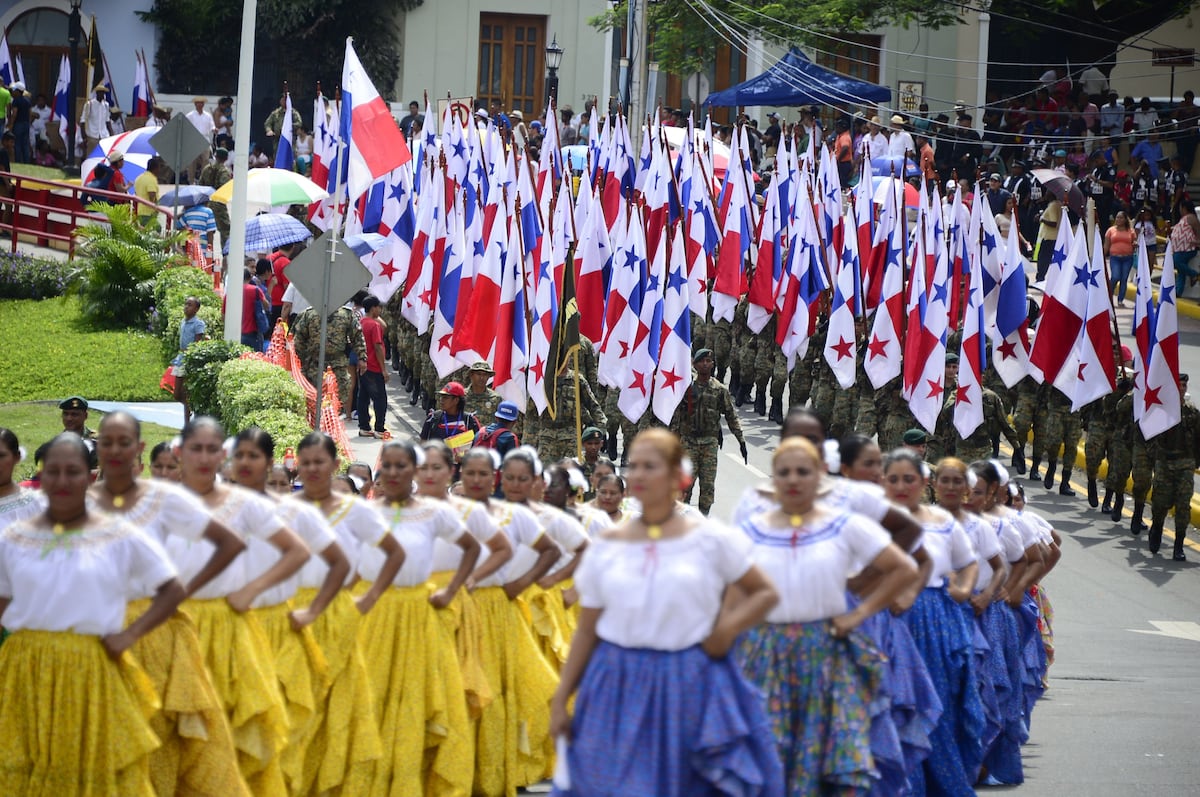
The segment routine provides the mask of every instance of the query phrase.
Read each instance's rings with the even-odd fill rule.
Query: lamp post
[[[67,134],[69,140],[64,142],[65,154],[65,170],[70,170],[74,167],[75,144],[77,133],[77,97],[76,90],[78,70],[78,49],[82,34],[82,29],[80,7],[83,0],[71,0],[71,10],[69,16],[68,39],[70,54],[70,70],[71,78],[68,85]]]
[[[545,48],[547,69],[546,88],[546,97],[545,104],[548,110],[551,100],[557,103],[559,82],[558,77],[558,70],[561,64],[564,51],[557,43],[555,34],[551,43]]]

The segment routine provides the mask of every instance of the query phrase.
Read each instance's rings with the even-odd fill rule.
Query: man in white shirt
[[[1090,99],[1098,105],[1102,104],[1106,98],[1106,94],[1109,86],[1108,81],[1103,72],[1093,64],[1080,73],[1079,82]]]
[[[904,128],[904,118],[898,114],[891,116],[891,134],[888,140],[888,155],[897,158],[905,157],[916,152],[915,145],[911,136]]]
[[[186,118],[210,145],[186,168],[186,181],[192,183],[197,181],[201,171],[209,162],[211,158],[211,146],[215,129],[215,123],[211,114],[204,109],[208,99],[204,97],[198,96],[193,98],[194,110],[187,113]]]
[[[872,116],[868,123],[868,131],[863,137],[860,144],[861,154],[869,163],[873,159],[887,156],[889,144],[887,137],[883,134],[881,121],[878,116]]]
[[[94,96],[85,103],[80,124],[84,138],[84,151],[87,156],[98,146],[100,139],[109,136],[109,128],[111,107],[107,100],[107,89],[101,84],[94,87]]]

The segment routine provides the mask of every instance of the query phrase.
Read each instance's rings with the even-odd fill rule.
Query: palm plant
[[[105,215],[106,222],[89,223],[74,232],[81,243],[80,265],[71,276],[70,283],[80,297],[83,317],[95,328],[146,328],[153,310],[155,278],[162,269],[186,261],[177,253],[185,233],[179,232],[165,234],[145,228],[138,223],[131,205],[95,203],[87,209]]]

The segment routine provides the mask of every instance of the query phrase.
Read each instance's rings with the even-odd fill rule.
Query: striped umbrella
[[[320,186],[298,173],[282,169],[266,168],[250,169],[247,175],[247,202],[249,207],[260,210],[275,207],[295,204],[308,205],[328,197],[329,193]],[[234,182],[231,180],[219,188],[211,197],[211,201],[226,204],[232,203]]]
[[[96,166],[114,153],[121,153],[124,157],[124,164],[121,169],[127,183],[131,185],[135,179],[145,171],[149,161],[156,153],[149,140],[160,128],[144,127],[102,139],[84,161],[81,168],[82,182],[86,183],[93,178],[93,172]]]

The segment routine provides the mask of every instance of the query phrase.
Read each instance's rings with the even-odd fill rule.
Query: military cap
[[[479,372],[491,375],[495,373],[491,366],[486,361],[478,361],[469,366],[469,372]]]
[[[89,406],[87,401],[83,398],[79,396],[72,396],[59,403],[59,410],[88,410]]]
[[[928,443],[930,438],[926,432],[920,429],[910,429],[905,431],[902,437],[902,441],[904,445],[919,445]]]
[[[708,348],[703,348],[696,352],[693,357],[693,364],[706,357],[715,357],[713,350]]]
[[[947,354],[945,357],[945,365],[959,365],[959,356],[955,354]]]
[[[596,439],[605,440],[606,436],[602,430],[593,426],[589,426],[583,430],[582,437],[582,441],[585,442]]]

